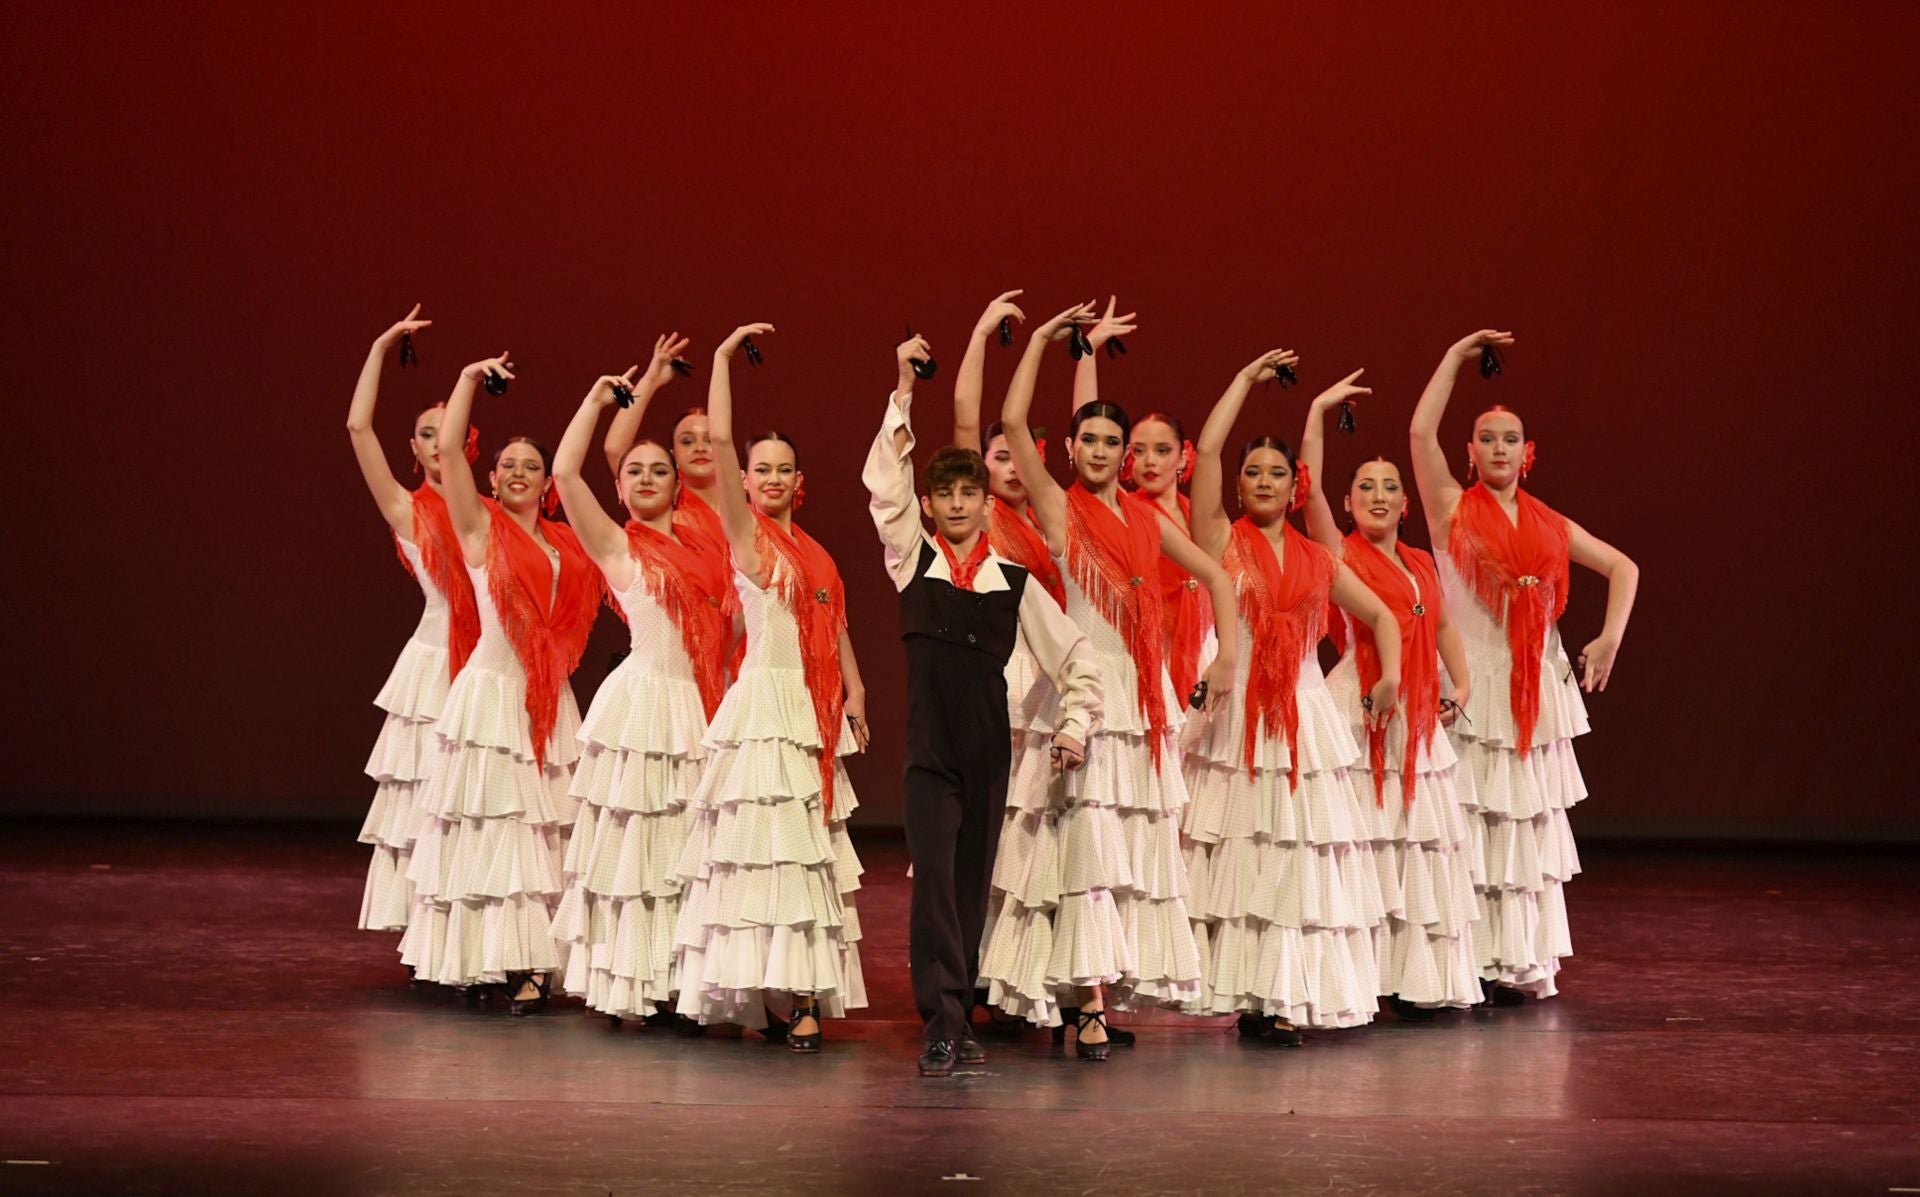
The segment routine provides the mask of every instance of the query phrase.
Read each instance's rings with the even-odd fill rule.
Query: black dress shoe
[[[923,1077],[951,1075],[955,1061],[955,1045],[953,1040],[937,1040],[927,1044],[918,1061],[918,1072]]]
[[[985,1064],[987,1057],[987,1053],[982,1043],[971,1034],[963,1034],[955,1043],[956,1058],[959,1064],[971,1066]]]

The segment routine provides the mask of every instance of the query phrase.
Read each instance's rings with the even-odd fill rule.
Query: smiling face
[[[781,441],[768,439],[755,443],[751,449],[745,474],[745,483],[749,501],[765,515],[774,519],[791,510],[795,492],[804,478],[798,468],[793,447]]]
[[[418,466],[429,479],[439,480],[440,474],[440,458],[438,442],[438,428],[444,414],[444,405],[438,405],[421,412],[416,418],[413,434],[409,441],[409,447]]]
[[[1161,419],[1144,418],[1134,426],[1129,448],[1133,456],[1133,478],[1144,495],[1157,499],[1173,488],[1186,465],[1186,456],[1178,430]]]
[[[1238,494],[1241,507],[1255,522],[1263,525],[1284,518],[1293,497],[1296,475],[1285,454],[1271,447],[1259,447],[1249,453],[1242,462],[1237,480]]]
[[[538,447],[524,442],[509,443],[501,450],[490,477],[495,496],[502,506],[515,513],[537,512],[551,481]]]
[[[633,447],[622,461],[618,477],[620,499],[633,517],[644,522],[658,519],[670,513],[678,485],[673,464],[666,450],[654,442],[643,442]]]
[[[1407,511],[1408,497],[1397,466],[1390,462],[1376,460],[1362,465],[1356,473],[1345,499],[1345,506],[1357,529],[1372,540],[1378,540],[1395,531]]]
[[[1476,421],[1470,444],[1471,460],[1481,476],[1490,486],[1503,487],[1517,480],[1525,452],[1524,428],[1519,417],[1510,411],[1492,410],[1482,414]]]
[[[715,476],[707,415],[702,412],[691,412],[680,419],[673,431],[673,454],[681,475],[687,484],[700,489],[711,484]]]
[[[941,536],[951,544],[963,544],[984,528],[986,513],[986,492],[972,479],[961,478],[936,483],[929,494],[921,499],[922,510],[936,525]]]
[[[1125,431],[1119,423],[1104,416],[1092,416],[1081,421],[1073,436],[1072,457],[1074,470],[1085,486],[1096,489],[1113,481],[1117,476],[1125,451]]]
[[[997,435],[988,443],[985,458],[989,474],[989,484],[993,497],[1016,507],[1024,505],[1029,497],[1007,445],[1005,435]]]

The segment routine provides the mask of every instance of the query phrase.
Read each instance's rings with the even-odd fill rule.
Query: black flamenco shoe
[[[679,1016],[671,1011],[658,1009],[644,1018],[645,1025],[650,1029],[656,1029],[671,1028],[676,1026]]]
[[[1275,1020],[1273,1016],[1249,1012],[1241,1012],[1237,1017],[1236,1028],[1239,1037],[1242,1041],[1263,1039],[1271,1032]]]
[[[934,1040],[926,1044],[917,1064],[919,1075],[923,1077],[937,1077],[950,1076],[954,1067],[956,1056],[955,1042],[951,1040]]]
[[[549,1003],[551,995],[551,973],[540,974],[540,979],[536,981],[532,973],[509,974],[508,986],[510,995],[516,995],[528,983],[534,984],[536,996],[529,999],[522,999],[516,996],[509,996],[509,1014],[515,1017],[529,1016],[543,1011]]]
[[[976,1066],[984,1064],[987,1059],[987,1053],[983,1043],[969,1032],[963,1032],[954,1044],[957,1062],[966,1066]]]
[[[1400,1021],[1411,1023],[1425,1023],[1433,1021],[1439,1012],[1433,1008],[1419,1006],[1396,995],[1389,996],[1386,1000],[1388,1007]]]
[[[1296,1048],[1303,1046],[1303,1039],[1301,1033],[1290,1021],[1276,1017],[1264,1038],[1267,1043],[1275,1047]]]
[[[818,1000],[804,1008],[796,1007],[786,1035],[788,1051],[798,1054],[817,1054],[822,1050],[823,1040],[822,1020]],[[790,1028],[809,1016],[815,1021],[816,1028],[812,1033],[798,1034]]]
[[[1497,1008],[1509,1008],[1523,1006],[1527,1000],[1525,992],[1512,986],[1483,981],[1482,986],[1488,1004]]]
[[[704,1037],[707,1031],[707,1027],[697,1019],[686,1015],[676,1014],[674,1028],[677,1034],[683,1038],[697,1038]]]
[[[1076,1011],[1075,1020],[1076,1032],[1075,1051],[1080,1060],[1092,1062],[1102,1062],[1108,1060],[1112,1040],[1089,1044],[1084,1037],[1085,1030],[1096,1023],[1111,1035],[1111,1030],[1107,1027],[1104,1010],[1086,1011]]]
[[[773,1042],[785,1042],[788,1038],[791,1024],[770,1009],[765,1009],[766,1026],[759,1029],[759,1033],[767,1040]]]
[[[1114,1047],[1134,1047],[1137,1042],[1137,1036],[1134,1032],[1120,1027],[1108,1026],[1108,1042]],[[1063,1043],[1066,1029],[1065,1022],[1070,1019],[1077,1020],[1080,1012],[1077,1007],[1062,1007],[1061,1013],[1063,1021],[1061,1025],[1052,1028],[1053,1039],[1056,1044]]]

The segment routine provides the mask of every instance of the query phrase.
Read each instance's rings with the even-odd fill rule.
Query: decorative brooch
[[[1539,585],[1542,579],[1533,575],[1526,575],[1516,579],[1516,586],[1523,588]]]
[[[828,603],[830,598],[829,592],[827,588],[819,588],[814,592],[814,596],[819,603],[824,605]]]

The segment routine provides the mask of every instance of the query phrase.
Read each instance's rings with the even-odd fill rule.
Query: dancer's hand
[[[1394,716],[1399,690],[1399,679],[1383,675],[1370,690],[1367,696],[1365,724],[1370,729],[1385,729]]]
[[[1130,312],[1116,317],[1117,297],[1111,296],[1104,315],[1094,324],[1087,337],[1091,346],[1096,349],[1113,337],[1131,335],[1136,329],[1135,318],[1137,313]]]
[[[1440,712],[1440,722],[1443,727],[1450,728],[1456,723],[1470,696],[1470,689],[1465,686],[1456,686],[1449,695],[1450,706],[1443,705]]]
[[[917,378],[912,364],[915,359],[925,362],[932,359],[933,354],[924,336],[914,335],[901,342],[896,348],[898,375],[897,392],[902,395],[911,393]]]
[[[1003,293],[990,303],[977,322],[974,331],[975,337],[985,337],[994,333],[1002,320],[1010,317],[1018,324],[1025,324],[1024,312],[1011,300],[1023,294],[1023,290],[1015,289]]]
[[[1311,409],[1313,413],[1322,415],[1344,402],[1353,403],[1358,397],[1372,394],[1371,388],[1355,385],[1356,381],[1365,368],[1355,371],[1319,394],[1312,400]]]
[[[421,304],[416,303],[406,317],[396,323],[375,339],[375,345],[382,348],[389,348],[400,340],[403,335],[420,330],[431,325],[431,320],[416,319],[421,309]]]
[[[1052,736],[1050,751],[1050,759],[1054,768],[1068,770],[1080,768],[1085,762],[1085,746],[1079,741],[1062,733],[1057,733]]]
[[[859,752],[866,753],[871,741],[871,731],[866,716],[866,695],[864,691],[852,691],[846,695],[843,705],[843,711],[854,736]]]
[[[1205,700],[1205,710],[1210,714],[1223,707],[1235,683],[1234,662],[1217,655],[1202,676],[1208,687]]]
[[[1483,346],[1490,345],[1505,347],[1514,343],[1514,337],[1511,332],[1491,329],[1483,329],[1455,343],[1449,352],[1464,362],[1477,361]]]
[[[651,358],[644,376],[650,388],[656,390],[672,381],[676,374],[671,363],[683,353],[690,343],[688,338],[680,337],[677,331],[656,338]]]
[[[592,386],[584,401],[602,407],[612,404],[615,400],[614,387],[618,385],[632,389],[640,370],[640,366],[634,365],[621,375],[601,376]]]
[[[1581,652],[1575,663],[1582,671],[1581,681],[1582,689],[1589,693],[1604,691],[1610,676],[1619,647],[1619,640],[1604,634],[1589,643]]]
[[[1071,326],[1078,324],[1092,324],[1097,320],[1095,302],[1089,301],[1057,314],[1035,330],[1031,339],[1038,341],[1057,341],[1065,338]]]
[[[1241,376],[1251,384],[1258,384],[1274,378],[1278,367],[1283,365],[1291,367],[1299,362],[1299,355],[1295,351],[1284,349],[1271,350],[1257,358],[1241,371]]]
[[[504,350],[500,355],[473,363],[462,369],[461,376],[476,382],[483,382],[489,375],[511,380],[517,377],[513,372],[513,366],[509,359],[510,353]]]
[[[738,350],[742,341],[747,338],[760,336],[775,331],[773,324],[762,322],[755,322],[736,328],[721,344],[715,351],[716,358],[731,359]]]

